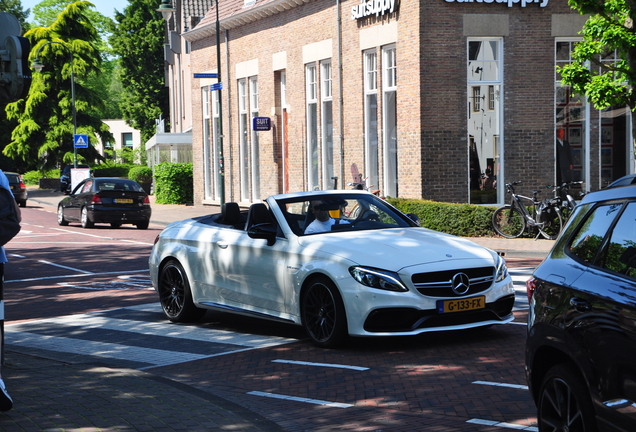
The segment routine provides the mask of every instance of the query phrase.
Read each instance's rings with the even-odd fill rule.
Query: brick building
[[[228,0],[219,3],[219,35],[216,31],[217,15],[213,6],[197,26],[182,35],[189,43],[192,73],[220,73],[222,91],[209,91],[216,79],[192,79],[192,124],[195,179],[195,203],[219,203],[220,168],[224,168],[224,201],[256,202],[271,194],[325,188],[346,187],[357,168],[368,185],[385,195],[464,203],[491,204],[506,201],[504,183],[522,180],[521,193],[566,179],[582,180],[584,190],[597,190],[622,175],[635,171],[629,110],[621,106],[599,112],[559,83],[554,66],[568,61],[585,19],[569,8],[565,0],[427,0],[372,0],[367,2],[310,0]],[[255,131],[252,127],[254,117],[271,119],[271,130]],[[565,145],[557,140],[557,129],[563,129]],[[217,151],[222,120],[222,155]],[[557,155],[565,162],[560,170]]]

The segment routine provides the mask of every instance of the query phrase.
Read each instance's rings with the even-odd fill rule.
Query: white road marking
[[[528,390],[528,386],[524,385],[511,384],[494,382],[482,381],[476,381],[471,384],[487,385],[492,386],[494,386],[512,388],[526,390]]]
[[[280,399],[313,404],[331,407],[340,408],[349,408],[355,405],[327,401],[305,398],[297,397],[257,391],[254,391],[246,393],[250,395],[266,397]]]
[[[56,267],[65,269],[82,273],[93,275],[94,273],[87,271],[74,268],[57,264],[53,263],[43,260],[39,260],[38,262]]]
[[[281,363],[294,364],[311,366],[320,367],[325,367],[338,368],[356,370],[360,371],[369,370],[369,368],[363,367],[345,365],[337,364],[317,363],[300,361],[284,360],[276,359],[278,360],[272,360],[272,362]]]
[[[144,370],[156,367],[209,358],[261,348],[275,346],[298,341],[290,338],[244,334],[201,327],[186,326],[167,322],[151,322],[112,318],[100,316],[100,312],[94,312],[5,325],[5,340],[11,345],[113,359],[141,362],[151,365],[138,370]],[[80,327],[84,333],[94,329],[115,331],[166,338],[222,344],[230,346],[234,345],[237,349],[211,354],[199,354],[133,346],[116,343],[102,342],[59,336],[50,336],[28,331],[35,325],[39,327],[43,325],[48,328],[68,328],[70,332],[74,331],[72,327]],[[149,304],[123,308],[119,310],[135,310],[162,313],[160,303]]]
[[[467,423],[499,427],[519,430],[537,432],[539,431],[538,427],[532,426],[527,426],[510,423],[493,421],[480,419],[472,419],[467,421]]]
[[[112,272],[108,272],[85,274],[77,274],[54,276],[50,276],[38,278],[32,278],[16,280],[5,280],[4,284],[10,283],[23,282],[29,282],[38,281],[59,279],[92,276],[96,276],[111,275],[116,274],[118,275],[122,273],[122,271],[114,271]],[[127,273],[133,273],[148,272],[148,269],[144,269],[142,270],[131,270],[125,272]]]

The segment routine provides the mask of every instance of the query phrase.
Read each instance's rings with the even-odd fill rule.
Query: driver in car
[[[343,223],[349,224],[348,222],[331,218],[329,212],[323,202],[319,200],[315,200],[310,202],[310,211],[315,215],[315,220],[308,225],[303,234],[311,234],[331,231],[331,227],[336,224]]]

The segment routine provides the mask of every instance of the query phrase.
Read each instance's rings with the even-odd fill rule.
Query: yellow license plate
[[[440,313],[445,313],[460,312],[479,309],[485,308],[485,296],[478,296],[469,298],[453,300],[439,301],[437,305],[438,311]]]
[[[132,199],[115,199],[114,201],[117,203],[125,203],[129,204],[134,202],[133,201]]]

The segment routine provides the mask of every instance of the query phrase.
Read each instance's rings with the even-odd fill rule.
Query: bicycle
[[[526,230],[530,228],[538,228],[538,233],[535,238],[535,241],[540,235],[547,239],[553,240],[557,238],[561,231],[563,224],[563,220],[560,208],[562,204],[561,198],[557,196],[553,198],[538,201],[537,196],[540,191],[535,190],[531,191],[533,195],[532,198],[521,195],[515,193],[514,186],[522,182],[518,181],[504,185],[506,186],[506,192],[512,195],[510,204],[499,207],[492,215],[492,224],[496,233],[506,238],[516,238],[521,237]],[[528,210],[522,201],[528,201],[532,203],[532,215]]]
[[[569,218],[577,204],[575,200],[570,193],[570,187],[576,185],[580,186],[584,183],[581,181],[573,181],[567,182],[559,186],[548,185],[547,188],[554,188],[554,197],[561,197],[561,213],[565,223]],[[579,197],[582,197],[586,194],[582,191],[579,191]]]

